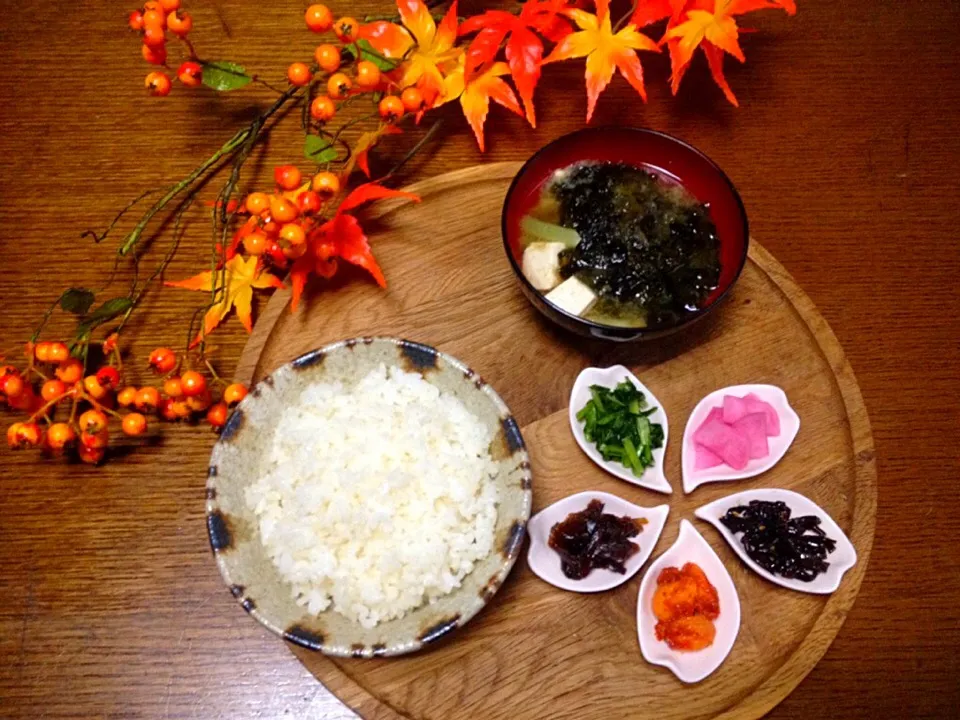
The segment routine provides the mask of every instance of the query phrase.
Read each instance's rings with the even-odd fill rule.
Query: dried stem
[[[620,17],[613,29],[613,33],[617,33],[624,26],[637,10],[640,0],[633,0],[631,8],[629,12]]]
[[[444,122],[443,118],[437,120],[425,134],[405,155],[405,156],[398,161],[391,170],[386,173],[381,179],[381,181],[389,178],[393,175],[421,149],[437,133]]]
[[[231,154],[247,139],[250,129],[247,128],[238,132],[209,158],[185,178],[171,187],[164,196],[153,205],[147,213],[143,216],[134,229],[127,237],[117,253],[121,256],[126,256],[133,250],[152,218],[180,193],[189,187],[212,167],[219,163],[221,159]]]
[[[109,233],[128,211],[138,203],[145,198],[157,190],[151,189],[144,192],[125,206],[115,217],[103,232],[98,234],[92,229],[85,230],[80,236],[81,238],[92,237],[96,243],[100,243],[107,237]]]

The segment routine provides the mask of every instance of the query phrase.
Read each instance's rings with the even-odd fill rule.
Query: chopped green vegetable
[[[657,408],[649,408],[644,395],[629,380],[625,380],[612,389],[599,385],[590,386],[591,399],[577,413],[576,418],[584,424],[584,436],[596,446],[604,460],[620,462],[638,477],[642,476],[646,468],[653,465],[652,451],[663,446],[664,438],[663,427],[659,424],[649,422],[649,417]]]
[[[523,244],[527,245],[533,242],[556,242],[561,243],[568,248],[575,248],[580,241],[580,237],[576,230],[540,220],[527,215],[522,219],[520,224],[523,237]]]

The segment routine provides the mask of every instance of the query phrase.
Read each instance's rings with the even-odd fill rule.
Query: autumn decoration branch
[[[91,464],[102,462],[111,446],[111,422],[116,421],[123,436],[144,436],[151,417],[173,421],[205,418],[215,429],[224,426],[231,407],[247,395],[246,387],[220,378],[208,354],[207,339],[232,311],[249,333],[253,325],[253,296],[290,285],[292,309],[296,311],[309,285],[334,277],[343,262],[363,269],[381,288],[387,285],[356,211],[364,204],[388,197],[418,202],[416,196],[384,186],[396,168],[373,180],[369,156],[386,137],[403,134],[438,108],[457,101],[481,151],[492,101],[536,126],[535,96],[543,68],[562,61],[584,60],[586,88],[586,120],[589,124],[602,92],[618,73],[646,100],[642,56],[667,51],[674,95],[699,49],[715,82],[732,105],[738,102],[722,70],[726,54],[743,63],[737,18],[755,10],[778,9],[795,14],[794,0],[636,0],[628,13],[614,20],[607,0],[527,0],[514,10],[491,9],[471,17],[461,18],[455,0],[443,12],[418,0],[397,0],[395,12],[374,18],[335,17],[326,5],[310,5],[305,14],[307,29],[324,37],[311,58],[290,64],[283,79],[252,72],[235,62],[202,58],[189,38],[194,22],[178,0],[149,0],[127,18],[146,62],[155,67],[143,80],[148,94],[164,98],[177,86],[221,93],[248,89],[271,93],[272,103],[179,182],[141,195],[125,207],[104,231],[83,234],[103,244],[135,209],[143,211],[116,246],[115,263],[131,263],[134,279],[126,294],[105,298],[88,288],[68,287],[49,307],[25,347],[25,366],[0,366],[0,403],[25,416],[7,428],[11,448],[39,447],[45,455],[74,457]],[[119,342],[130,317],[162,279],[164,286],[203,293],[205,299],[186,329],[184,349],[157,348],[148,357],[157,385],[126,385]],[[304,134],[302,160],[274,168],[274,188],[240,192],[243,165],[284,109],[297,108]],[[211,207],[210,265],[186,280],[163,279],[180,247],[183,218],[216,174],[229,170]],[[76,316],[76,330],[70,340],[41,340],[49,318],[58,311]],[[172,219],[172,236],[166,252],[157,254],[143,240]],[[438,133],[439,120],[402,160],[401,164]],[[141,279],[139,265],[156,254],[152,271]],[[661,26],[659,39],[649,33]],[[183,58],[171,65],[174,52]]]

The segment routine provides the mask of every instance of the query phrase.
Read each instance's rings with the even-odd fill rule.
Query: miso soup
[[[568,312],[602,324],[635,327],[651,327],[680,320],[700,309],[718,284],[720,275],[719,240],[707,207],[697,202],[685,189],[638,167],[621,163],[581,162],[557,171],[543,187],[538,203],[521,222],[524,275],[549,301]]]

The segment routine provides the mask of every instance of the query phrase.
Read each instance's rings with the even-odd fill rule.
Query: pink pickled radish
[[[762,412],[766,414],[767,428],[767,432],[768,436],[779,436],[780,432],[780,418],[775,408],[770,404],[762,400],[753,393],[749,393],[743,399],[746,404],[746,409],[747,413],[753,413]]]
[[[773,406],[751,393],[742,398],[729,395],[724,395],[722,409],[724,422],[731,425],[735,424],[748,414],[755,413],[762,413],[766,415],[767,435],[776,437],[780,432],[779,416]]]
[[[724,463],[735,469],[740,470],[745,468],[750,458],[751,445],[742,429],[738,431],[734,427],[723,422],[721,408],[713,408],[707,418],[694,433],[693,440],[722,459]]]
[[[729,395],[724,395],[723,400],[722,413],[724,422],[731,425],[735,423],[750,412],[747,401],[743,398]]]
[[[718,455],[709,450],[698,443],[694,443],[695,455],[695,470],[709,469],[723,464],[723,459]]]
[[[733,429],[745,437],[749,445],[749,455],[751,459],[763,458],[769,455],[769,449],[767,437],[767,417],[764,412],[746,414],[732,425]]]

